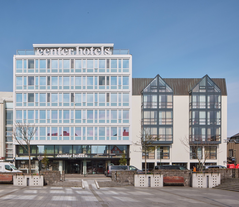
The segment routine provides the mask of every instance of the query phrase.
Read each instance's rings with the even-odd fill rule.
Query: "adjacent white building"
[[[115,50],[113,44],[33,44],[33,51],[18,51],[13,59],[14,111],[14,122],[34,124],[38,129],[31,143],[32,167],[34,170],[38,170],[38,156],[44,156],[45,153],[50,161],[50,169],[63,170],[67,173],[104,173],[106,166],[110,163],[119,164],[119,160],[124,153],[129,163],[129,147],[132,141],[132,123],[131,108],[132,86],[132,57],[127,50]],[[27,167],[27,156],[26,151],[15,142],[16,148],[15,156],[17,168],[24,169]]]
[[[227,160],[227,95],[225,79],[212,79],[207,75],[202,78],[180,79],[176,79],[161,78],[158,74],[154,79],[138,78],[133,78],[132,101],[133,106],[132,111],[133,123],[132,127],[133,133],[133,140],[130,152],[131,164],[139,168],[144,168],[144,153],[141,152],[140,137],[146,133],[156,138],[153,144],[153,149],[146,154],[147,158],[147,167],[152,170],[154,166],[159,165],[175,164],[183,166],[189,169],[198,165],[198,158],[207,165],[221,165],[226,166]]]
[[[12,138],[13,122],[13,93],[11,92],[0,92],[0,160],[13,161],[14,157],[13,152],[13,142]]]

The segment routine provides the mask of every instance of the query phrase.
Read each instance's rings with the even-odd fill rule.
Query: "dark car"
[[[174,170],[187,170],[187,169],[181,166],[177,165],[158,165],[160,166],[155,166],[155,170],[161,169]]]
[[[143,171],[138,169],[139,168],[137,168],[133,166],[117,165],[111,165],[107,167],[107,171],[105,171],[105,175],[111,177],[112,175],[112,171],[122,171],[126,170],[133,171],[137,171],[137,173],[143,173]]]

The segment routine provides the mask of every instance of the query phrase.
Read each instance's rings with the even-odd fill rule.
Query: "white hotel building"
[[[33,44],[34,51],[18,51],[14,58],[14,122],[23,122],[35,125],[38,129],[31,143],[32,167],[37,170],[38,165],[37,156],[46,154],[50,161],[50,168],[54,170],[65,170],[66,173],[104,173],[105,167],[110,163],[118,164],[121,157],[124,153],[129,164],[129,147],[132,141],[131,116],[132,78],[132,57],[127,50],[114,50],[113,44]],[[25,162],[27,154],[16,142],[16,165],[21,169],[26,168],[27,162]]]
[[[163,79],[158,75],[154,78],[132,78],[132,57],[127,50],[115,50],[112,44],[33,44],[34,51],[18,51],[13,60],[14,80],[14,104],[13,109],[14,113],[13,122],[23,122],[35,125],[38,129],[31,143],[32,168],[38,171],[38,156],[46,154],[50,161],[50,169],[64,171],[68,173],[103,173],[109,164],[119,164],[119,160],[124,153],[128,163],[141,169],[144,164],[144,157],[140,143],[141,132],[145,131],[156,138],[151,151],[146,154],[147,158],[148,168],[152,169],[155,165],[164,164],[179,164],[189,169],[196,165],[197,161],[195,154],[203,155],[207,152],[206,164],[226,165],[227,133],[227,95],[225,79],[212,79],[207,75],[199,79]],[[24,170],[27,166],[27,153],[15,143],[15,158],[17,167]],[[196,150],[195,145],[202,144]],[[188,146],[183,145],[186,140]]]

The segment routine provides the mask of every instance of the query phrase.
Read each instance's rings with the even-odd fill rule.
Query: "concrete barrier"
[[[13,185],[18,186],[43,186],[44,184],[44,180],[43,176],[36,175],[32,176],[34,175],[14,175],[13,178]]]
[[[163,175],[159,175],[158,173],[158,175],[148,174],[147,175],[141,174],[135,174],[134,177],[134,186],[137,187],[163,187]]]
[[[220,173],[193,173],[192,176],[192,187],[195,188],[212,188],[218,185],[220,185],[221,181],[221,178]]]

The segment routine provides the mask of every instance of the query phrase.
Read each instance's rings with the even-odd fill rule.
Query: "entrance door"
[[[87,162],[87,173],[90,174],[104,174],[105,168],[105,161],[89,161],[91,162]]]
[[[80,174],[82,170],[81,167],[81,161],[72,161],[68,160],[70,161],[66,161],[66,173],[69,174]]]

